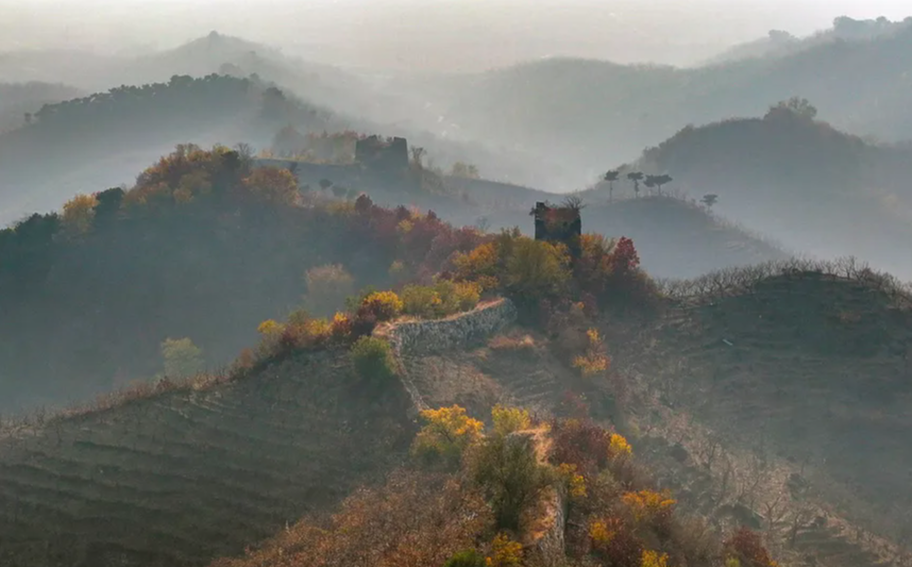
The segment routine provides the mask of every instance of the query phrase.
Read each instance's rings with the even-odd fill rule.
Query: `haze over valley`
[[[354,567],[723,567],[900,567],[912,565],[912,245],[912,9],[900,1],[634,0],[546,2],[447,0],[180,1],[0,0],[0,564],[4,567]]]

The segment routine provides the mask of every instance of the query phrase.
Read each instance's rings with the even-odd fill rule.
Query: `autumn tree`
[[[69,234],[73,236],[83,235],[87,233],[91,230],[96,213],[95,208],[99,203],[94,195],[79,194],[63,205],[63,214],[61,218],[61,223],[64,230]]]
[[[527,429],[531,426],[532,421],[528,410],[520,408],[504,406],[498,404],[493,407],[491,412],[492,414],[493,430],[496,435],[505,436],[515,432]]]
[[[539,462],[536,454],[534,438],[529,434],[519,433],[505,436],[497,435],[485,437],[471,457],[471,470],[476,483],[480,486],[493,508],[498,527],[502,529],[518,530],[525,512],[539,499],[542,494],[555,480],[551,470]]]
[[[465,408],[457,405],[435,409],[423,410],[420,415],[425,424],[416,437],[412,447],[412,454],[428,463],[438,462],[448,466],[454,466],[459,463],[465,450],[481,440],[483,436],[484,424],[480,421],[472,418],[467,415]]]
[[[534,301],[552,295],[560,294],[570,279],[570,256],[565,246],[521,237],[514,242],[506,263],[506,272],[503,279],[503,283],[511,294],[521,301]]]
[[[294,175],[286,169],[270,167],[262,167],[253,170],[251,174],[243,179],[243,184],[251,193],[269,203],[286,205],[293,204],[296,200],[298,193],[297,181]]]
[[[202,350],[195,345],[190,338],[173,339],[167,338],[160,345],[161,352],[164,362],[164,373],[167,378],[177,378],[195,375],[203,370]]]

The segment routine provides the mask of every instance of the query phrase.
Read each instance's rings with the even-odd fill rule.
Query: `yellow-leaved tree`
[[[95,206],[99,203],[94,195],[79,194],[63,205],[62,225],[65,231],[70,235],[74,236],[86,234],[91,230],[95,214]]]
[[[484,424],[480,421],[467,416],[465,408],[457,405],[449,407],[443,407],[436,410],[430,409],[422,411],[420,415],[425,422],[424,426],[415,438],[412,449],[415,456],[430,461],[439,461],[447,465],[453,465],[458,464],[465,449],[482,439],[483,435]]]
[[[531,425],[531,419],[529,411],[519,408],[503,406],[499,404],[492,407],[492,421],[495,434],[504,436],[514,432],[528,429]]]

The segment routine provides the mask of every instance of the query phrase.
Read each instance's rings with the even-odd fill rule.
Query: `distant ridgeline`
[[[375,135],[356,139],[354,145],[354,163],[318,163],[304,159],[266,157],[257,159],[254,164],[259,167],[269,166],[287,169],[295,175],[301,188],[315,188],[319,186],[342,186],[355,190],[373,189],[388,190],[392,189],[419,190],[421,183],[420,176],[410,175],[409,151],[407,139],[399,137],[385,138]]]

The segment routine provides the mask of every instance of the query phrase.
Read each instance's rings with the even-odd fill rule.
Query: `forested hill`
[[[35,112],[31,125],[0,135],[0,221],[8,222],[29,210],[45,210],[59,206],[71,193],[131,182],[139,171],[155,156],[161,155],[178,143],[190,141],[204,144],[267,141],[278,128],[290,122],[303,130],[331,128],[335,116],[330,112],[292,98],[273,86],[255,80],[214,75],[201,78],[175,76],[169,82],[116,88],[106,92],[45,106]]]
[[[369,199],[324,201],[312,195],[304,207],[293,175],[285,169],[253,168],[248,157],[223,147],[208,151],[185,145],[143,172],[136,187],[125,192],[117,188],[71,199],[60,213],[36,214],[0,233],[0,397],[0,410],[87,397],[163,371],[159,345],[166,339],[188,337],[203,350],[204,359],[212,370],[256,340],[258,324],[269,317],[281,318],[303,304],[311,313],[326,315],[342,307],[345,297],[368,285],[385,286],[437,273],[453,252],[473,249],[479,233],[446,225],[435,214],[377,207]]]
[[[903,277],[912,276],[912,256],[902,242],[912,241],[912,190],[907,183],[912,173],[912,148],[871,144],[813,119],[814,108],[803,101],[793,101],[769,111],[763,118],[729,120],[697,128],[687,127],[660,145],[645,152],[636,167],[647,172],[673,172],[674,186],[693,195],[718,194],[718,210],[730,217],[771,235],[793,249],[825,256],[855,255]]]
[[[873,135],[888,142],[912,138],[912,65],[907,55],[912,49],[912,26],[905,26],[893,33],[866,40],[833,40],[778,58],[743,60],[693,69],[622,65],[601,61],[558,58],[499,69],[453,81],[437,107],[447,123],[458,125],[464,135],[485,139],[491,144],[521,145],[528,150],[559,158],[580,173],[610,166],[610,162],[631,160],[644,148],[670,136],[684,125],[706,123],[734,116],[751,116],[763,113],[769,105],[796,95],[810,100],[819,108],[821,116],[843,130],[862,135]]]

